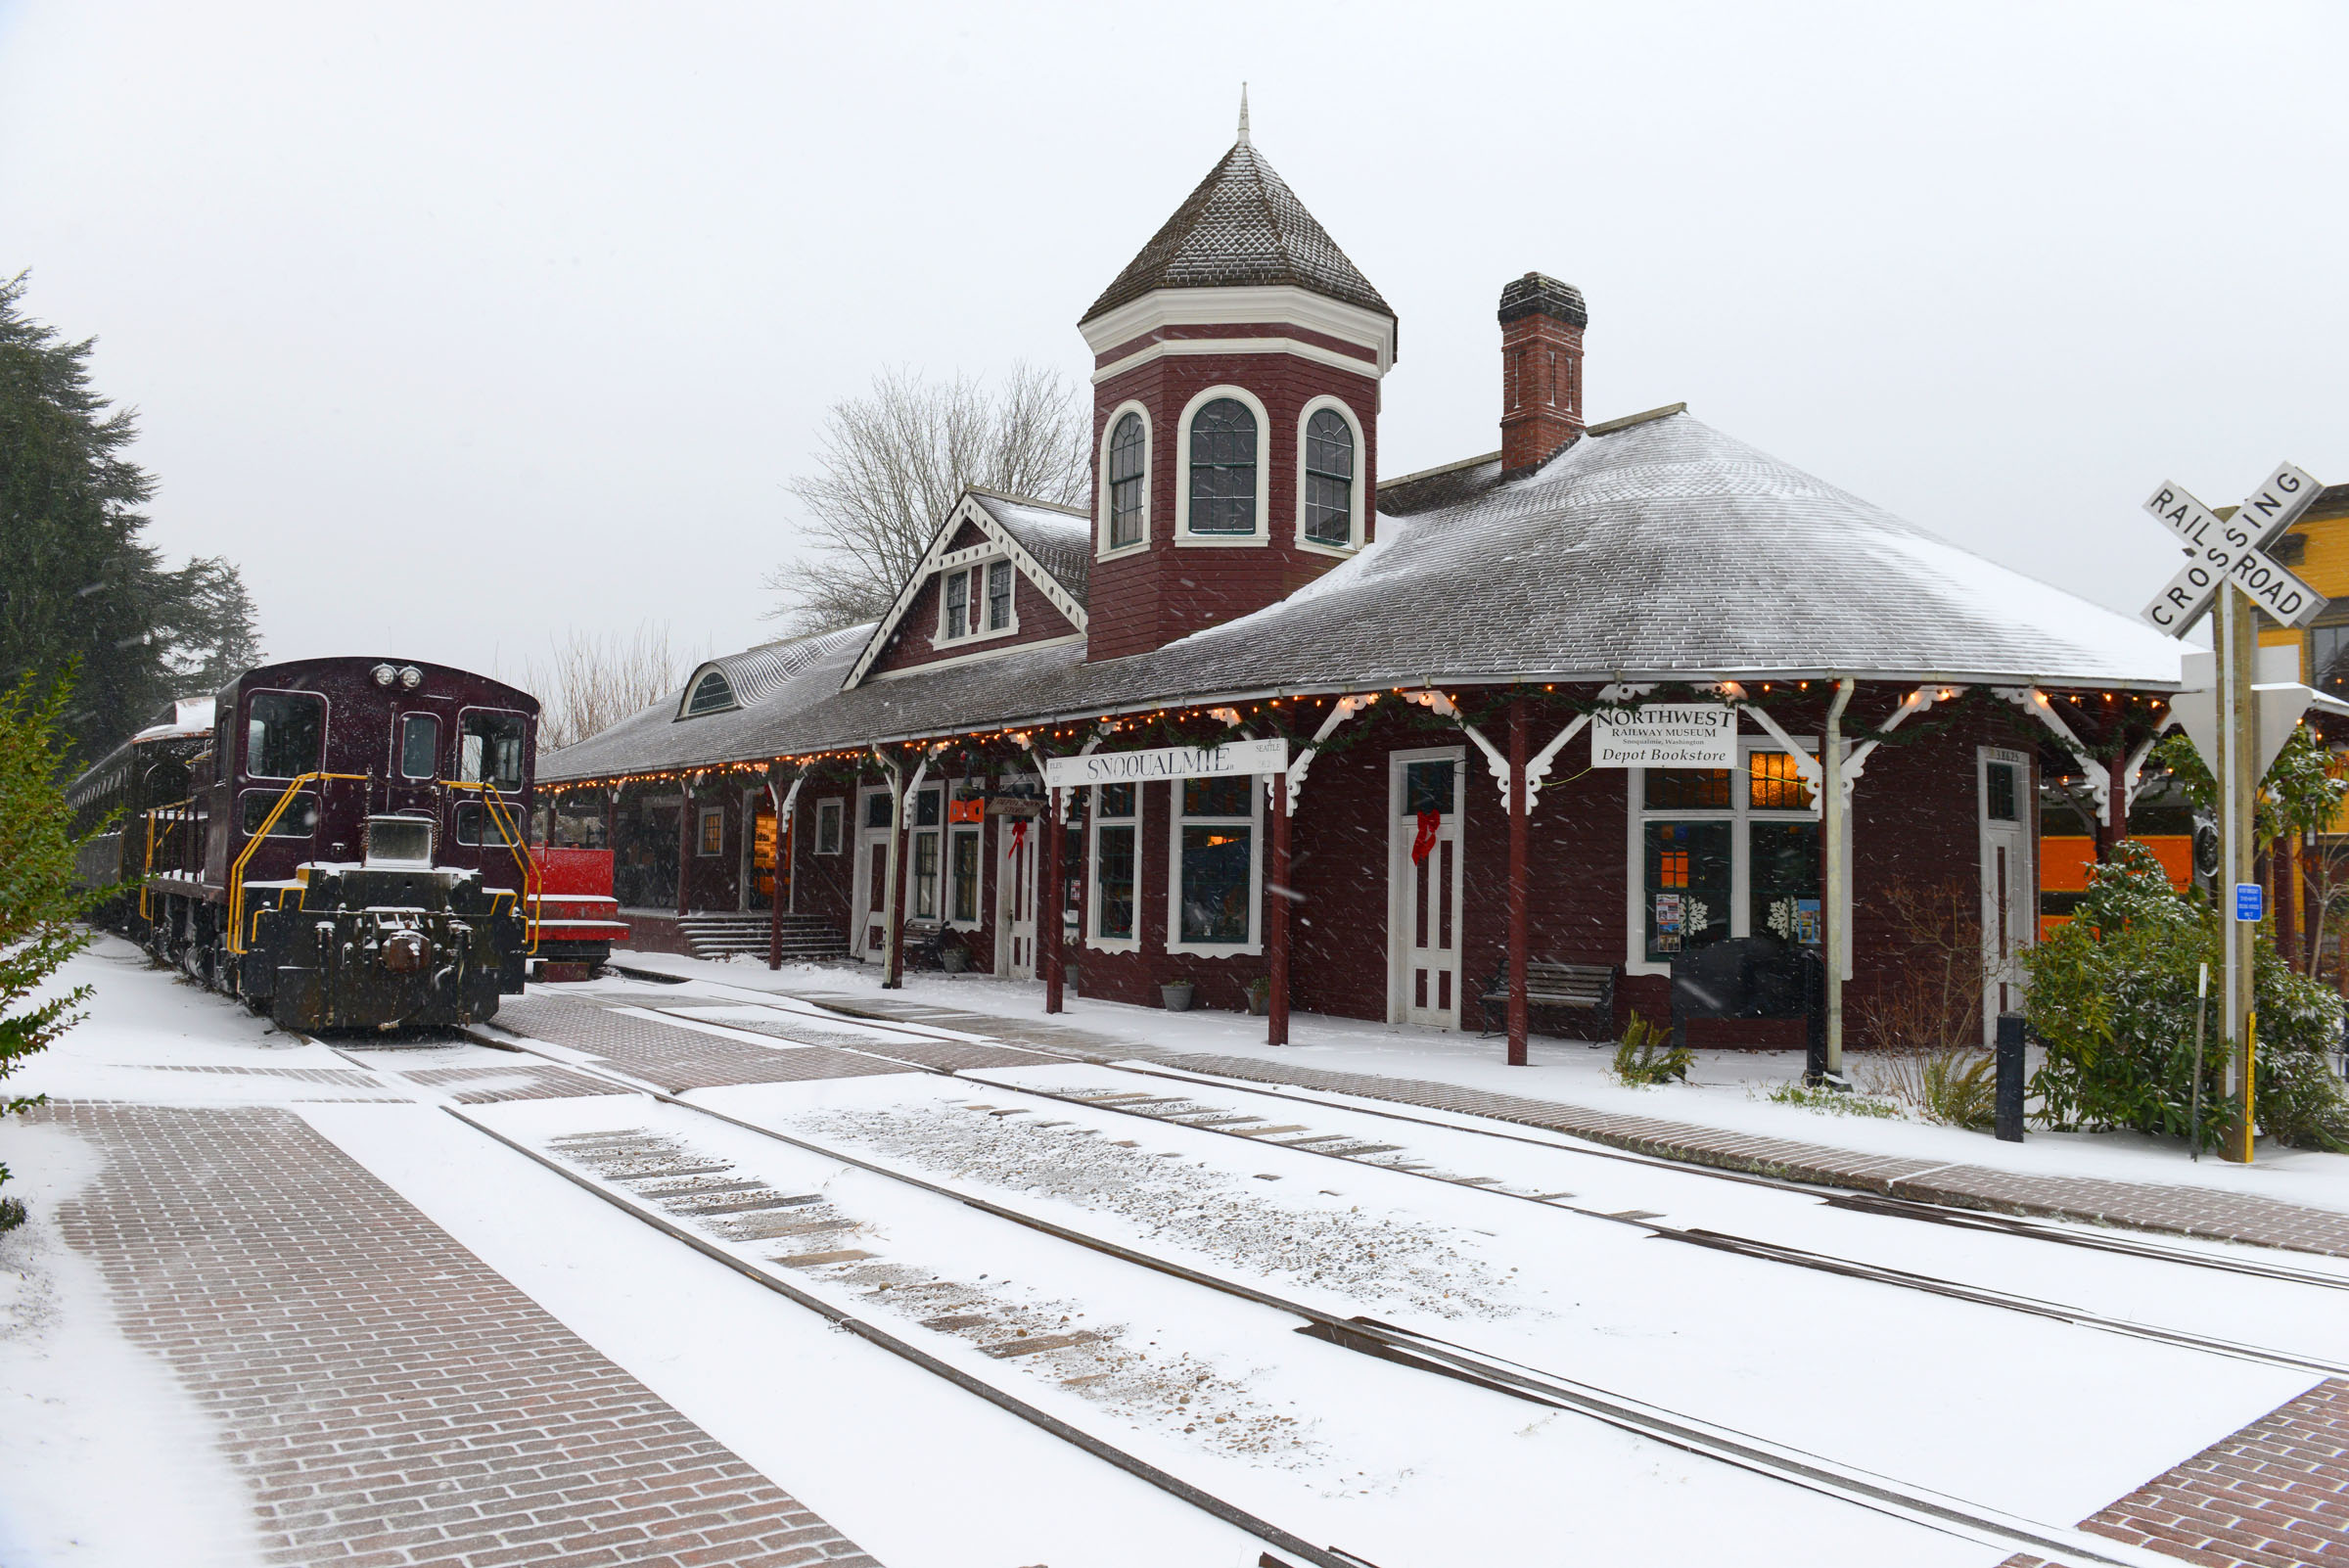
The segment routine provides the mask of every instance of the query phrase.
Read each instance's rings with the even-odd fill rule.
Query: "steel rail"
[[[2333,1376],[2349,1377],[2348,1363],[2118,1318],[2030,1297],[1733,1233],[1677,1226],[1480,1186],[1473,1190],[1646,1230],[1661,1239],[1970,1302],[2136,1338]],[[1599,1150],[1583,1150],[1539,1139],[1264,1089],[1242,1082],[1206,1079],[1122,1064],[1103,1064],[1108,1070],[1190,1084],[1229,1094],[1263,1096],[1346,1113],[1362,1114],[1574,1155],[1589,1155],[1669,1172],[1692,1170],[1735,1181],[1820,1198],[1831,1206],[1864,1213],[1890,1212],[1912,1200],[1883,1200],[1887,1207],[1795,1183]],[[2158,1261],[2186,1262],[2250,1275],[2349,1290],[2349,1278],[2245,1262],[2240,1267],[2174,1249],[2140,1247],[2025,1228],[2027,1222],[1917,1205],[1928,1212],[1915,1218],[2037,1239],[2079,1242],[2082,1246]],[[831,1047],[989,1087],[1076,1107],[1114,1111],[1147,1121],[1256,1141],[1244,1131],[1190,1124],[1093,1098],[1021,1085],[978,1075],[1002,1069],[945,1069],[869,1048],[838,1043]],[[1282,1144],[1358,1167],[1369,1164],[1339,1152]],[[1389,1166],[1371,1167],[1410,1176],[1463,1186],[1445,1176]],[[944,1035],[892,1027],[916,1038],[944,1039]]]
[[[1555,1130],[1552,1136],[1576,1140],[1562,1143],[1492,1128],[1473,1127],[1325,1096],[1349,1095],[1344,1089],[1299,1093],[1232,1078],[1134,1064],[1060,1046],[1018,1040],[1015,1047],[1131,1075],[1257,1095],[1524,1145],[1577,1157],[1603,1160],[1810,1196],[1832,1208],[1967,1228],[1990,1230],[2022,1238],[2329,1289],[2349,1291],[2349,1276],[2244,1258],[2222,1258],[2138,1238],[2056,1229],[2048,1222],[1987,1209],[1975,1210],[1901,1196],[1832,1187],[1810,1181],[1588,1144],[1576,1133]],[[884,1015],[808,998],[793,999],[920,1038],[946,1038]],[[774,994],[728,987],[769,999]],[[2225,1243],[2226,1238],[2196,1238]]]
[[[1317,1546],[1074,1425],[767,1271],[513,1138],[449,1103],[439,1107],[458,1121],[552,1172],[659,1231],[844,1330],[941,1378],[1204,1512],[1317,1568],[1375,1568],[1365,1558]]]
[[[1298,1332],[1348,1349],[1548,1407],[1573,1410],[1624,1431],[1895,1518],[1983,1545],[2115,1568],[2161,1568],[2172,1560],[2067,1527],[2041,1524],[1568,1378],[1430,1336],[1359,1316],[1342,1317],[1277,1294],[1077,1230],[952,1187],[696,1103],[626,1074],[572,1062],[527,1044],[492,1041],[466,1031],[478,1042],[539,1057],[672,1106],[1144,1268],[1294,1315],[1304,1322]],[[615,1195],[591,1187],[628,1213],[645,1214]],[[565,1170],[566,1177],[586,1186],[586,1178]]]

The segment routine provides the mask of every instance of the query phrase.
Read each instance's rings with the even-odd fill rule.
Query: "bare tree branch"
[[[629,634],[590,634],[575,629],[561,640],[550,639],[550,657],[544,665],[526,658],[521,685],[538,695],[542,706],[537,739],[541,754],[576,743],[674,693],[696,661],[671,649],[668,626],[645,623]]]
[[[788,486],[807,513],[811,558],[778,567],[765,579],[781,599],[769,616],[784,619],[795,632],[814,633],[879,618],[929,546],[939,523],[966,484],[1073,505],[1088,493],[1089,415],[1078,389],[1053,372],[1021,362],[992,390],[960,375],[944,385],[930,385],[917,373],[896,368],[878,375],[869,393],[832,405],[813,472]]]

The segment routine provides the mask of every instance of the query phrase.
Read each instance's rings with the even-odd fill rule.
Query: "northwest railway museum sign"
[[[1738,738],[1736,710],[1715,703],[1642,705],[1637,708],[1595,712],[1591,723],[1591,766],[1601,768],[1659,767],[1734,768]]]

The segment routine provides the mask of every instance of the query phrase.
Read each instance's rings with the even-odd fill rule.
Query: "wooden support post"
[[[1845,845],[1846,810],[1841,720],[1857,687],[1853,677],[1842,677],[1827,711],[1819,755],[1821,778],[1821,831],[1825,878],[1821,891],[1822,958],[1825,964],[1825,1072],[1840,1083],[1844,1073],[1843,977],[1850,948],[1850,934],[1844,913],[1849,902],[1849,867]]]
[[[1278,1046],[1289,1044],[1290,918],[1291,825],[1288,777],[1284,771],[1269,775],[1274,804],[1270,871],[1267,906],[1268,977],[1267,1045]]]
[[[1528,1005],[1529,888],[1528,884],[1529,819],[1527,792],[1527,719],[1525,699],[1513,698],[1509,710],[1509,830],[1507,885],[1508,922],[1507,942],[1508,977],[1506,1064],[1521,1067],[1528,1064],[1529,1009]]]
[[[908,871],[907,817],[908,793],[900,789],[896,798],[889,856],[889,890],[886,989],[902,989],[906,890]]]
[[[1061,817],[1061,790],[1046,789],[1046,813],[1041,822],[1045,835],[1045,885],[1036,896],[1038,935],[1045,990],[1045,1013],[1054,1015],[1064,1011],[1063,959],[1063,914],[1064,879],[1063,864],[1065,830]]]
[[[2257,781],[2256,704],[2251,689],[2256,655],[2253,605],[2230,583],[2220,588],[2217,647],[2220,681],[2222,833],[2221,919],[2225,933],[2225,1003],[2222,1028],[2231,1047],[2230,1121],[2219,1150],[2225,1159],[2250,1164],[2255,1121],[2253,950],[2256,922],[2234,920],[2235,885],[2254,881],[2254,817]]]
[[[679,830],[675,893],[676,914],[680,919],[689,913],[689,875],[696,844],[695,805],[690,777],[680,780]]]
[[[770,902],[767,962],[770,972],[779,970],[782,950],[782,920],[786,872],[789,865],[788,853],[790,825],[790,807],[783,799],[776,797],[774,774],[770,771],[766,790],[776,811],[769,894]],[[756,872],[754,848],[753,877]]]

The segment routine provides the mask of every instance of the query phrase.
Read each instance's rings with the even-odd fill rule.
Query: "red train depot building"
[[[2036,926],[2037,780],[2044,758],[2088,770],[2117,835],[2144,744],[2179,683],[2177,645],[2133,622],[1983,560],[1705,425],[1681,405],[1587,424],[1581,389],[1587,306],[1575,288],[1530,273],[1501,291],[1500,449],[1398,480],[1377,474],[1379,386],[1397,358],[1394,312],[1243,136],[1081,320],[1096,360],[1093,504],[1082,510],[969,490],[880,623],[712,660],[672,698],[543,761],[556,838],[617,848],[622,903],[674,909],[706,937],[733,918],[748,947],[830,946],[881,964],[942,963],[1053,984],[1057,945],[1080,993],[1156,1006],[1185,981],[1201,1006],[1288,1008],[1453,1028],[1479,1028],[1487,993],[1513,992],[1512,1028],[1609,1038],[1633,1008],[1661,1019],[1675,957],[1736,940],[1830,952],[1857,1044],[1917,952],[1917,909],[1938,899],[1979,913],[1995,1009]],[[1551,963],[1609,977],[1605,1016],[1546,1015],[1538,994]],[[1801,1025],[1715,1022],[1692,1038],[1793,1043]],[[1703,750],[1638,752],[1676,715]]]

